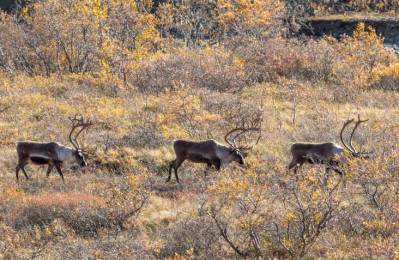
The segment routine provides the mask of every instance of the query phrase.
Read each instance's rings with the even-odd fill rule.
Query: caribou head
[[[228,159],[226,160],[230,161],[234,161],[237,162],[242,165],[244,165],[245,161],[244,156],[246,156],[251,149],[256,145],[257,145],[261,137],[261,126],[259,123],[259,126],[247,127],[243,126],[241,127],[237,127],[229,131],[225,136],[225,141],[230,147],[230,154]],[[254,144],[250,145],[237,145],[236,140],[242,136],[246,133],[251,132],[251,131],[259,133],[258,134],[258,136],[255,141]]]

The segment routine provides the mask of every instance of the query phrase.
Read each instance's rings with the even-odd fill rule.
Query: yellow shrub
[[[375,72],[377,76],[378,77],[391,76],[389,77],[399,78],[399,63],[395,63],[387,66],[380,66],[376,68]]]

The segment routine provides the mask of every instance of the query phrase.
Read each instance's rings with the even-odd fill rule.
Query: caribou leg
[[[166,182],[169,182],[171,179],[172,167],[173,169],[174,165],[175,160],[174,160],[170,163],[169,168],[169,174],[167,179]]]
[[[57,170],[62,179],[63,182],[65,183],[64,177],[59,163],[57,163],[56,162],[55,167]]]
[[[174,165],[174,170],[175,176],[177,183],[180,183],[178,176],[177,169],[178,171],[178,169],[181,165],[185,159],[176,159]]]
[[[175,160],[171,162],[169,170],[169,176],[166,182],[169,182],[171,178],[171,171],[173,167],[175,175],[175,176],[178,183],[179,183],[179,179],[178,177],[177,170],[183,162],[186,159],[184,158],[185,159],[176,158]]]
[[[289,165],[288,168],[290,170],[297,166],[298,162],[296,159],[292,159],[292,160]]]
[[[51,172],[54,167],[54,165],[53,164],[49,164],[46,174],[47,179],[48,178]]]
[[[19,168],[23,169],[22,170],[26,178],[26,180],[29,180],[29,177],[25,170],[24,166],[23,166]]]
[[[333,171],[337,173],[341,176],[343,176],[344,172],[340,169],[336,167],[327,166],[326,169],[326,174],[330,171],[332,170]]]
[[[304,164],[306,160],[303,158],[299,158],[301,159],[293,159],[289,165],[289,170],[294,169],[294,173],[297,174],[298,169]]]
[[[221,160],[219,159],[215,159],[213,162],[214,165],[217,171],[219,171],[221,167]]]
[[[21,168],[19,162],[16,167],[16,177],[17,183],[19,180],[19,172]]]
[[[177,172],[177,168],[175,168],[175,176],[177,183],[180,183],[179,178]]]
[[[345,175],[344,174],[343,170],[339,168],[340,164],[340,162],[336,160],[332,160],[327,164],[326,169],[326,173],[331,170],[337,173],[341,176]]]
[[[212,166],[212,162],[208,162],[207,165],[207,166],[204,172],[206,178],[208,176],[208,172],[211,168]]]
[[[18,164],[16,167],[16,177],[17,183],[19,180],[19,172],[21,168]]]
[[[18,182],[19,180],[19,172],[22,168],[22,170],[26,178],[26,179],[30,179],[29,178],[24,168],[24,166],[28,164],[28,160],[29,160],[28,158],[24,156],[20,156],[18,162],[17,166],[16,167],[16,178]]]

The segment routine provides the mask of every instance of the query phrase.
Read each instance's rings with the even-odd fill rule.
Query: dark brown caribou
[[[360,124],[365,122],[369,120],[361,120],[359,114],[357,122],[353,119],[348,120],[344,123],[342,128],[340,132],[340,139],[344,147],[344,148],[334,143],[330,142],[324,143],[294,143],[291,147],[290,151],[292,155],[292,160],[289,165],[289,169],[295,169],[295,173],[304,163],[317,164],[322,164],[326,166],[326,170],[333,170],[339,173],[339,174],[343,174],[342,169],[338,166],[344,162],[336,157],[337,155],[343,152],[345,147],[350,153],[353,157],[360,158],[368,158],[371,153],[366,151],[357,151],[353,146],[352,140],[355,132],[358,128]],[[355,124],[350,135],[348,145],[344,140],[344,136],[343,138],[344,131],[351,123]]]
[[[261,135],[261,121],[259,121],[256,126],[248,127],[243,126],[235,128],[227,133],[225,136],[225,140],[228,146],[222,144],[215,140],[211,139],[203,141],[177,140],[173,140],[173,147],[176,157],[176,159],[171,162],[169,166],[169,174],[167,182],[171,181],[172,169],[174,170],[176,180],[179,184],[179,179],[177,171],[181,164],[186,160],[196,163],[200,163],[207,164],[208,167],[214,166],[218,170],[220,170],[221,166],[235,161],[241,165],[245,165],[244,152],[252,149],[252,146],[238,146],[235,141],[239,137],[250,131],[254,131],[258,133],[258,136],[255,145],[259,142]],[[233,137],[229,140],[232,135]]]

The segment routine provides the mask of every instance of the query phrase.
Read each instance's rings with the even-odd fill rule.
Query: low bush
[[[21,204],[11,212],[8,220],[15,229],[30,229],[36,226],[44,228],[56,220],[61,220],[73,230],[76,234],[84,236],[95,236],[100,228],[110,228],[112,224],[112,220],[106,214],[105,204],[101,199],[88,194],[76,193],[67,193],[63,194],[46,194],[27,197],[22,204]]]
[[[242,68],[243,64],[238,57],[221,49],[208,48],[200,51],[180,50],[148,60],[128,77],[128,81],[142,92],[147,93],[158,93],[165,90],[173,88],[176,84],[180,84],[220,91],[236,91],[245,87],[249,83]]]

